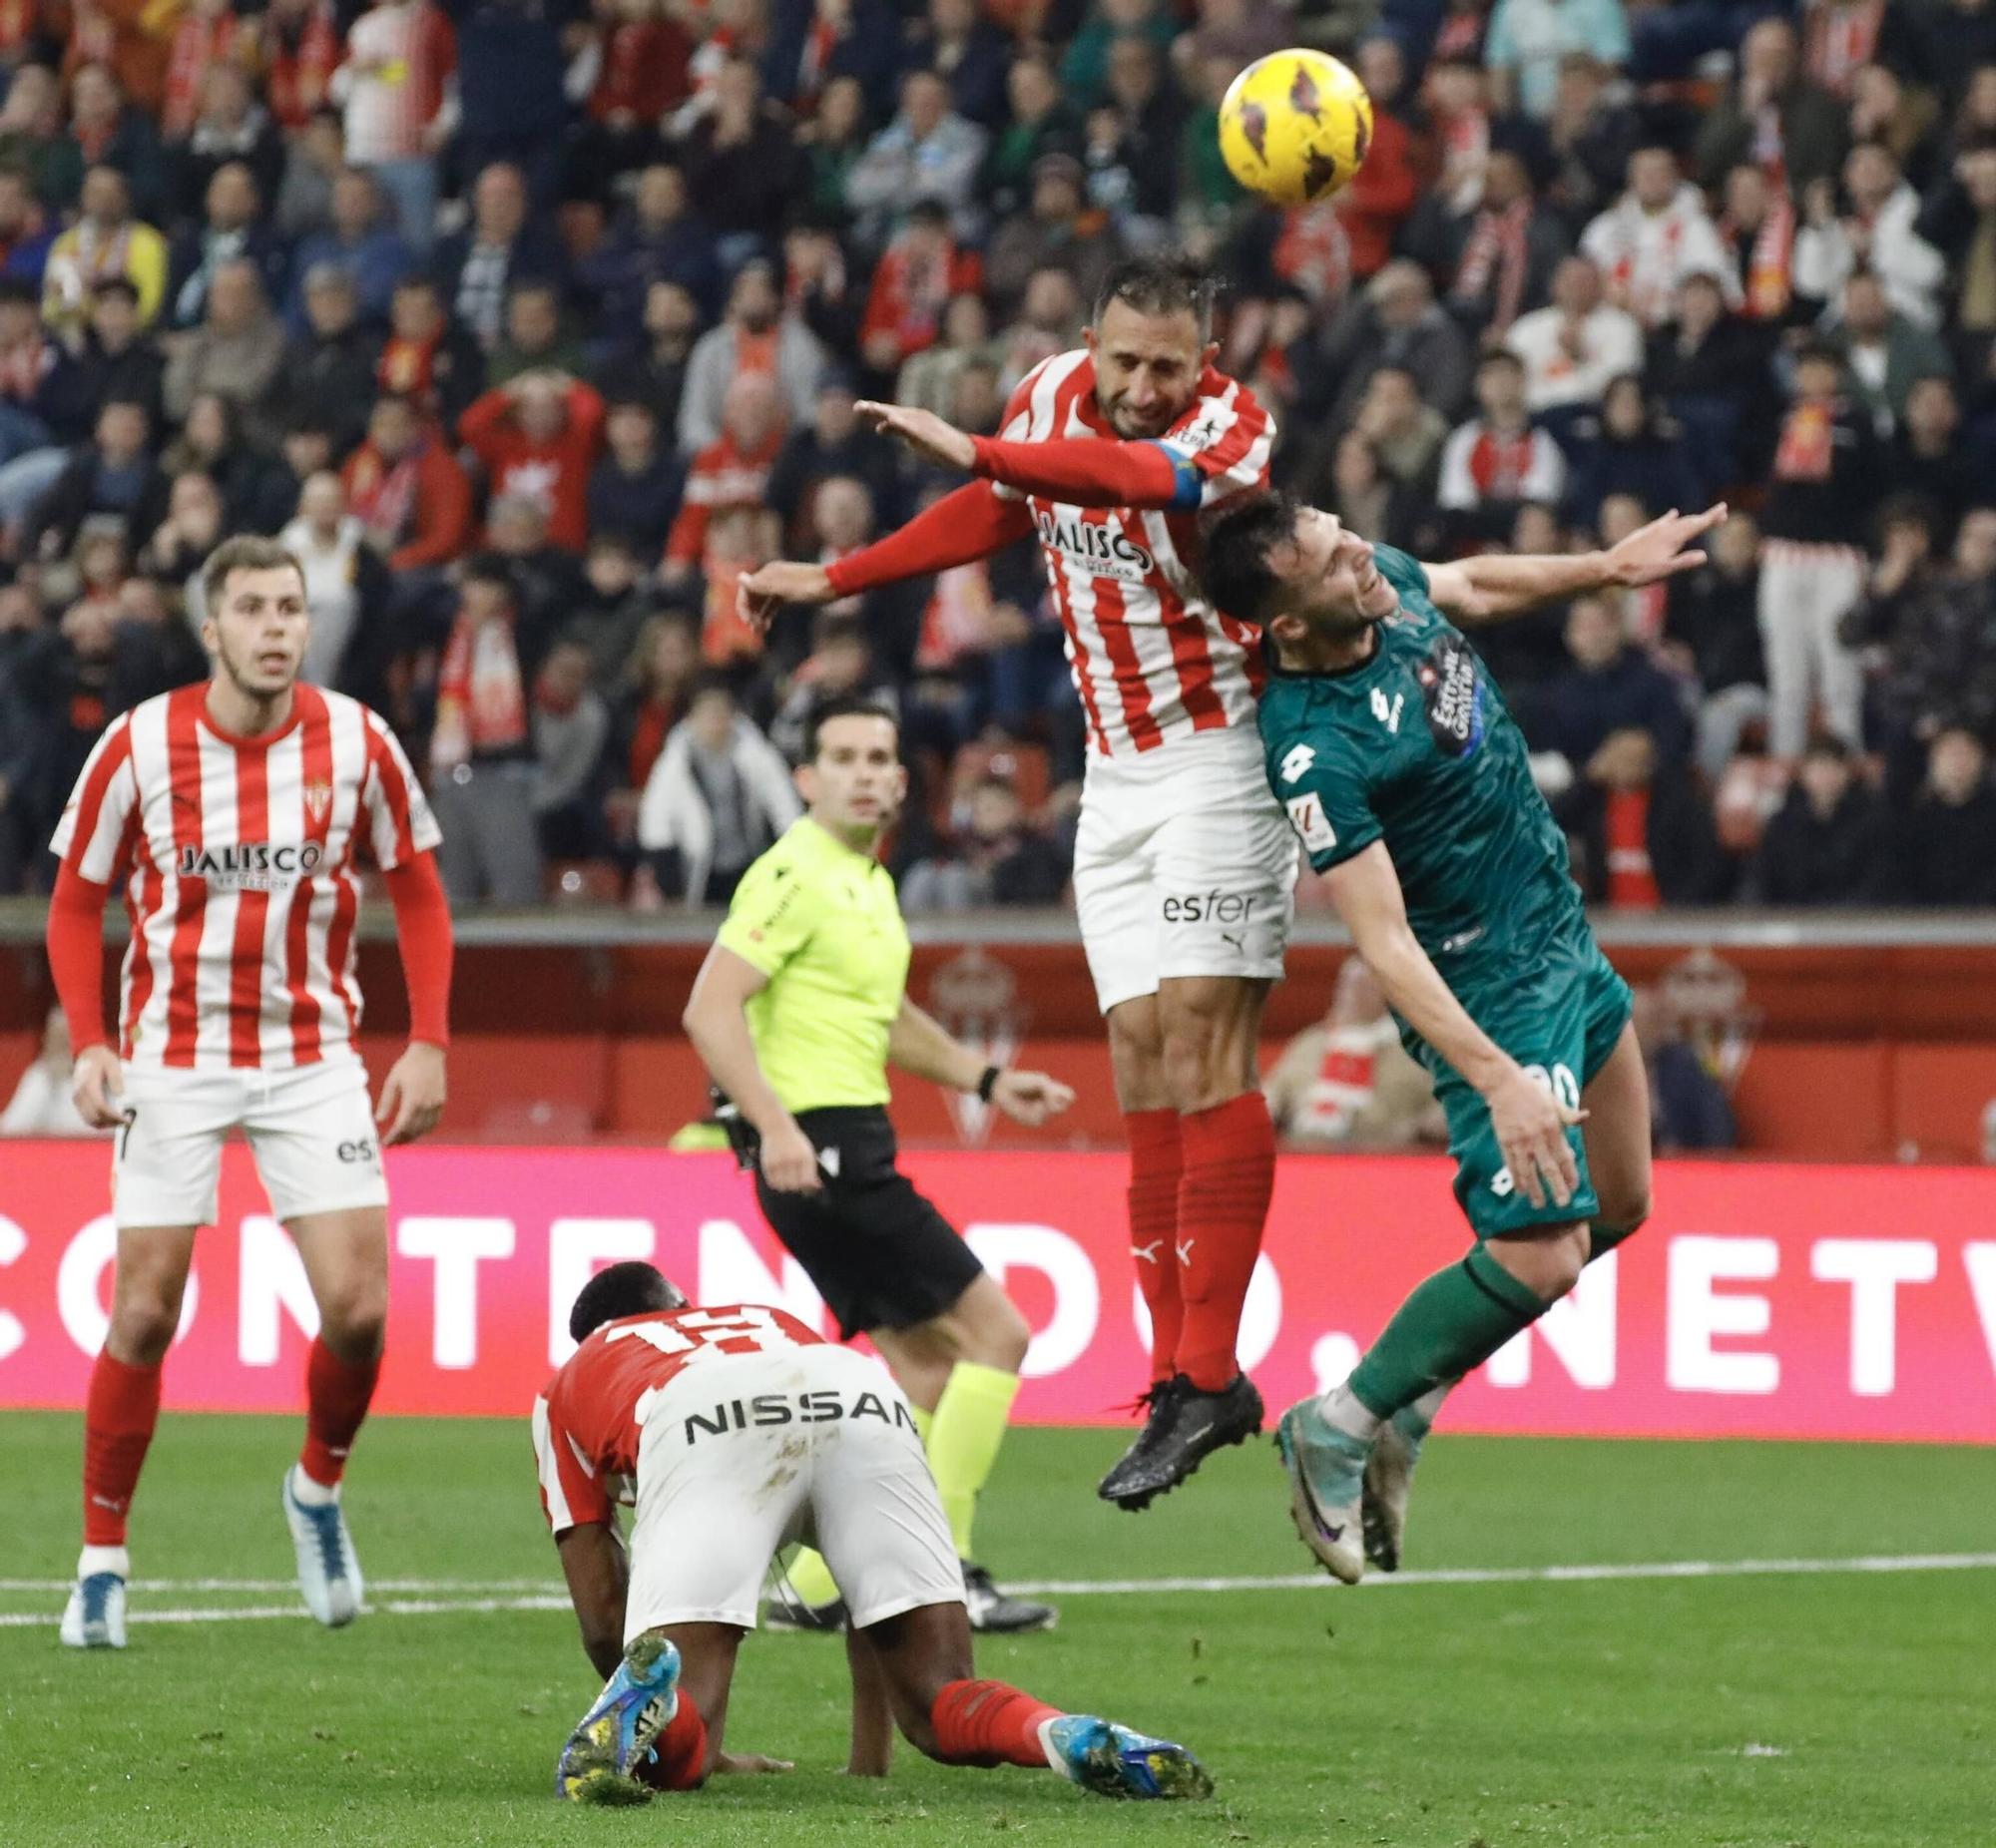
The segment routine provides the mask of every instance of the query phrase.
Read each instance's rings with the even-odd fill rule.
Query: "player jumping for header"
[[[1725,518],[1726,508],[1660,518],[1605,552],[1576,557],[1492,557],[1428,566],[1346,531],[1334,517],[1271,494],[1224,513],[1207,534],[1205,581],[1215,602],[1264,627],[1272,672],[1258,714],[1269,781],[1445,1108],[1457,1169],[1455,1190],[1478,1242],[1465,1259],[1416,1287],[1342,1386],[1287,1410],[1276,1431],[1299,1533],[1328,1572],[1355,1584],[1368,1558],[1388,1572],[1398,1567],[1411,1470],[1445,1393],[1574,1286],[1583,1266],[1633,1234],[1650,1210],[1649,1094],[1626,987],[1595,944],[1569,870],[1565,840],[1532,780],[1524,740],[1474,649],[1447,618],[1487,623],[1591,589],[1647,585],[1705,562],[1689,545]]]
[[[1259,1430],[1263,1405],[1236,1359],[1239,1328],[1271,1194],[1275,1144],[1254,1061],[1265,991],[1279,974],[1292,911],[1295,845],[1262,776],[1252,720],[1260,668],[1248,631],[1203,597],[1193,571],[1199,514],[1266,484],[1274,424],[1249,389],[1214,369],[1210,280],[1179,258],[1138,258],[1108,276],[1083,347],[1048,359],[1022,379],[1005,410],[1001,439],[973,439],[926,412],[867,405],[874,422],[936,459],[980,475],[897,532],[831,564],[774,563],[743,580],[744,614],[761,622],[783,603],[818,603],[984,558],[1037,535],[1091,740],[1073,875],[1079,922],[1108,1035],[1131,1151],[1129,1217],[1133,1255],[1153,1325],[1147,1427],[1100,1484],[1102,1498],[1136,1510],[1184,1480],[1210,1452]]]
[[[94,1128],[117,1128],[113,1167],[116,1260],[109,1328],[90,1381],[85,1424],[83,1552],[60,1637],[73,1647],[125,1647],[128,1510],[158,1418],[162,1366],[180,1318],[198,1228],[215,1220],[223,1144],[234,1129],[245,1132],[273,1212],[293,1238],[321,1321],[306,1362],[306,1440],[280,1491],[307,1610],[329,1627],[352,1620],[363,1585],[339,1499],[342,1470],[379,1376],[387,1287],[386,1189],[379,1147],[409,1141],[435,1126],[443,1106],[452,930],[433,856],[439,833],[406,758],[384,720],[349,697],[298,682],[310,624],[301,567],[276,541],[235,537],[216,549],[201,574],[212,679],[148,700],[112,721],[86,763],[51,845],[61,864],[48,918],[48,956],[76,1050],[76,1103]],[[411,1037],[371,1112],[356,1041],[361,1004],[353,970],[360,862],[381,868],[393,904],[410,1004]],[[121,1044],[109,1043],[102,1014],[102,918],[113,887],[122,887],[133,928],[124,961]]]
[[[754,1766],[721,1754],[735,1662],[743,1634],[754,1626],[762,1579],[777,1548],[809,1534],[824,1554],[850,1616],[846,1644],[853,1682],[852,1773],[884,1775],[891,1745],[889,1717],[920,1751],[946,1764],[1054,1769],[1094,1792],[1117,1797],[1186,1799],[1210,1796],[1213,1782],[1186,1748],[1091,1715],[1064,1713],[1001,1681],[975,1678],[964,1585],[954,1543],[908,1401],[879,1366],[772,1307],[696,1308],[652,1265],[629,1261],[599,1272],[577,1296],[568,1327],[579,1345],[534,1406],[533,1427],[541,1494],[590,1660],[607,1684],[570,1735],[556,1770],[557,1795],[584,1801],[633,1776],[656,1789],[695,1789],[717,1770]],[[618,1526],[618,1502],[636,1502],[628,1554]]]

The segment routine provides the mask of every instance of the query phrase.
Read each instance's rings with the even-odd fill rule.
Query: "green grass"
[[[1320,1843],[1423,1848],[1565,1844],[1597,1848],[1989,1848],[1996,1830],[1996,1580],[1968,1571],[1843,1575],[1068,1597],[1056,1633],[981,1647],[980,1666],[1066,1705],[1107,1712],[1193,1743],[1221,1784],[1215,1804],[1167,1809],[1103,1804],[1044,1774],[944,1770],[903,1751],[885,1786],[844,1781],[841,1652],[823,1637],[758,1636],[745,1649],[730,1742],[798,1759],[789,1777],[731,1781],[636,1812],[564,1809],[548,1795],[554,1752],[594,1686],[562,1611],[373,1615],[342,1634],[290,1619],[137,1624],[125,1655],[71,1656],[45,1627],[0,1627],[0,1844],[162,1845],[754,1844],[982,1843]],[[1416,1497],[1410,1568],[1970,1552],[1991,1547],[1996,1450],[1523,1442],[1441,1438],[1431,1448]],[[1090,1492],[1115,1433],[1017,1432],[989,1497],[979,1547],[1004,1579],[1256,1576],[1304,1570],[1265,1446],[1220,1458],[1187,1490],[1134,1519],[1099,1506]],[[368,1430],[354,1466],[350,1510],[370,1580],[552,1581],[523,1424],[382,1420]],[[279,1419],[169,1417],[143,1484],[134,1542],[142,1575],[287,1581],[291,1562],[275,1495],[296,1427]],[[78,1421],[55,1415],[0,1414],[0,1488],[10,1579],[60,1579],[73,1568]],[[151,1589],[137,1586],[134,1610],[283,1605],[288,1593]],[[0,1612],[56,1612],[59,1593],[7,1590]]]

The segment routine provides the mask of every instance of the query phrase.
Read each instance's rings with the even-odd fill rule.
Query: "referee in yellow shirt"
[[[1019,1311],[936,1207],[896,1170],[886,1066],[978,1095],[1016,1121],[1034,1127],[1068,1108],[1074,1093],[1047,1075],[988,1067],[905,996],[910,949],[891,878],[874,853],[907,794],[895,717],[867,700],[834,699],[815,715],[796,779],[808,811],[745,873],[687,1006],[683,1023],[708,1069],[757,1143],[756,1194],[768,1222],[834,1312],[843,1339],[866,1333],[914,1406],[963,1568],[972,1627],[991,1632],[1050,1627],[1056,1611],[1004,1595],[970,1554],[975,1501],[997,1458],[1031,1334]],[[771,1606],[764,1620],[795,1627],[837,1627],[844,1617],[836,1587],[817,1555],[804,1554],[788,1573],[795,1604]]]

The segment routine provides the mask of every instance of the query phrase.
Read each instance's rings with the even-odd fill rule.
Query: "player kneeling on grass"
[[[597,1274],[577,1297],[569,1322],[578,1347],[535,1404],[533,1426],[542,1497],[590,1658],[607,1683],[562,1749],[556,1793],[576,1801],[632,1795],[631,1781],[668,1790],[696,1789],[714,1772],[768,1763],[727,1758],[721,1750],[737,1648],[755,1621],[762,1579],[780,1547],[810,1536],[823,1554],[850,1614],[847,1648],[854,1686],[853,1772],[884,1775],[891,1742],[888,1714],[915,1747],[946,1764],[1051,1767],[1099,1794],[1149,1798],[1206,1797],[1212,1780],[1185,1748],[1090,1715],[1063,1713],[1000,1681],[975,1679],[964,1585],[950,1531],[908,1402],[882,1369],[777,1309],[752,1305],[697,1309],[652,1265],[627,1261]],[[619,1502],[636,1503],[628,1553],[615,1514]]]
[[[300,565],[273,540],[240,536],[223,542],[204,565],[202,639],[214,665],[210,680],[147,700],[111,721],[86,763],[50,845],[60,864],[46,929],[49,959],[75,1048],[75,1103],[92,1128],[116,1129],[111,1193],[118,1240],[108,1333],[91,1375],[85,1421],[83,1550],[60,1640],[80,1649],[126,1646],[127,1516],[159,1413],[163,1364],[180,1320],[198,1227],[215,1222],[224,1141],[242,1129],[274,1213],[294,1240],[320,1320],[306,1365],[306,1439],[280,1490],[307,1610],[328,1627],[348,1623],[362,1605],[362,1578],[339,1500],[342,1472],[380,1373],[387,1286],[387,1191],[380,1150],[425,1135],[442,1114],[452,944],[447,903],[433,863],[439,830],[387,722],[349,697],[299,682],[310,622]],[[372,1113],[356,1041],[361,1016],[353,949],[361,859],[380,869],[394,907],[412,1030]],[[116,887],[132,920],[115,1045],[102,1019],[102,919]]]
[[[1349,532],[1331,515],[1267,495],[1221,516],[1207,533],[1206,588],[1216,605],[1264,629],[1271,672],[1258,710],[1268,779],[1363,957],[1397,1015],[1406,1045],[1433,1077],[1458,1166],[1455,1190],[1478,1242],[1466,1259],[1419,1284],[1341,1387],[1288,1409],[1276,1431],[1299,1533],[1335,1577],[1356,1583],[1368,1558],[1389,1572],[1399,1564],[1410,1473],[1434,1414],[1452,1384],[1538,1318],[1576,1283],[1582,1267],[1632,1234],[1649,1212],[1651,1140],[1647,1080],[1630,1019],[1630,992],[1592,939],[1560,830],[1532,780],[1524,740],[1475,650],[1449,620],[1491,621],[1595,589],[1648,585],[1705,562],[1689,544],[1726,517],[1723,505],[1691,517],[1670,513],[1603,552],[1575,557],[1489,557],[1430,567]]]

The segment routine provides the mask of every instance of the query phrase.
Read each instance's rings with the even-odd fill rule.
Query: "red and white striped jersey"
[[[205,682],[148,700],[113,721],[87,761],[50,845],[66,867],[98,885],[123,884],[133,931],[122,969],[121,1058],[149,1068],[280,1070],[350,1054],[362,1009],[354,975],[359,862],[391,869],[438,845],[439,830],[405,756],[383,718],[347,696],[299,683],[289,722],[265,736],[247,740],[225,733],[207,716]]]
[[[1155,749],[1177,734],[1252,722],[1261,670],[1254,629],[1215,611],[1201,595],[1194,575],[1199,511],[1081,508],[1029,496],[1073,675],[1096,750],[1113,755]],[[1248,490],[1267,487],[1274,422],[1248,388],[1208,367],[1195,400],[1160,441],[1204,476],[1202,511]],[[1119,441],[1096,404],[1093,356],[1081,348],[1043,360],[1015,387],[999,434],[1011,442],[1100,436]],[[1018,491],[1000,486],[996,492],[1015,499]]]
[[[826,1344],[805,1323],[783,1311],[754,1304],[654,1313],[611,1321],[594,1330],[563,1365],[534,1404],[533,1431],[543,1510],[554,1532],[611,1520],[614,1506],[633,1501],[642,1426],[656,1394],[689,1367],[721,1357]],[[755,1418],[754,1408],[736,1403],[721,1412],[744,1425]]]

